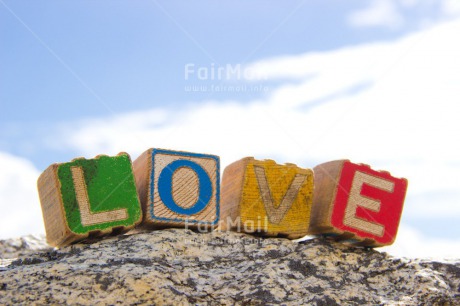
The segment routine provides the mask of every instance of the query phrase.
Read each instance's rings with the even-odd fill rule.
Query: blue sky
[[[451,98],[459,93],[458,46],[453,37],[458,29],[459,6],[457,1],[378,0],[370,1],[294,1],[286,3],[271,1],[73,1],[0,1],[0,162],[6,170],[0,179],[0,206],[9,212],[3,215],[2,237],[41,231],[41,216],[34,183],[41,171],[54,162],[66,162],[78,156],[91,157],[99,153],[112,154],[126,150],[134,158],[149,146],[216,154],[221,155],[223,166],[245,156],[275,159],[280,162],[295,162],[306,168],[332,159],[349,158],[356,162],[364,162],[409,179],[409,194],[397,248],[388,251],[409,256],[415,255],[404,241],[420,241],[418,254],[429,256],[449,256],[459,249],[459,187],[454,172],[460,165],[456,147],[442,137],[455,137],[460,130],[453,116],[457,105]],[[227,72],[230,68],[257,73],[257,77],[210,77],[211,71],[220,68]],[[421,240],[428,240],[440,250],[437,254],[423,247]],[[445,185],[429,180],[440,174],[446,179]],[[28,215],[24,225],[17,221],[21,212]],[[194,69],[186,78],[187,64]],[[209,76],[200,78],[199,70]],[[198,91],[186,90],[195,85]],[[433,212],[433,202],[439,208]]]
[[[44,169],[49,163],[41,154],[53,154],[40,142],[41,134],[53,135],[58,124],[83,117],[108,116],[134,110],[143,110],[159,106],[172,108],[187,103],[199,103],[210,99],[219,100],[235,99],[242,103],[258,97],[261,93],[190,93],[183,90],[186,85],[200,85],[204,82],[185,81],[184,66],[189,63],[199,66],[239,65],[274,56],[333,50],[345,46],[395,39],[420,28],[423,19],[437,20],[439,13],[431,7],[397,5],[405,19],[405,24],[396,28],[381,26],[359,27],[349,25],[349,14],[366,7],[366,1],[298,1],[285,4],[273,1],[235,1],[223,2],[201,1],[188,2],[166,1],[64,1],[2,1],[1,19],[0,80],[1,121],[0,149],[28,158]],[[58,155],[58,160],[71,158],[73,151],[66,155]]]

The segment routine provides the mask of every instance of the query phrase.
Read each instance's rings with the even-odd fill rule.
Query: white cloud
[[[67,144],[89,156],[104,152],[113,154],[123,149],[136,154],[151,146],[160,146],[221,152],[223,156],[239,157],[243,154],[269,155],[299,162],[347,157],[366,162],[374,162],[383,167],[393,163],[403,173],[413,173],[417,182],[413,188],[422,191],[443,188],[450,189],[458,187],[456,177],[450,169],[460,167],[455,140],[460,130],[460,125],[457,119],[460,72],[460,42],[452,39],[460,30],[460,22],[454,22],[390,43],[365,45],[319,54],[305,55],[273,59],[255,63],[252,68],[261,71],[271,79],[297,78],[293,83],[286,79],[267,99],[247,103],[225,102],[212,102],[173,110],[157,109],[110,118],[83,122],[77,127],[72,126],[64,137]],[[446,176],[442,182],[424,174],[429,173],[442,173]]]
[[[0,152],[0,205],[1,209],[0,220],[0,239],[10,238],[16,236],[31,234],[43,234],[44,232],[42,217],[36,186],[36,180],[38,179],[39,173],[30,161],[4,153]]]
[[[382,26],[395,29],[401,27],[404,23],[404,18],[398,10],[395,3],[393,1],[385,0],[374,0],[369,2],[369,6],[351,13],[347,18],[350,25],[359,27],[366,26]],[[412,3],[406,1],[408,5],[412,5]]]
[[[441,5],[442,11],[443,13],[449,16],[456,16],[460,15],[460,1],[456,0],[443,0]]]
[[[373,0],[372,1],[364,2],[366,6],[351,12],[346,18],[348,25],[362,28],[375,27],[385,28],[393,30],[425,28],[434,24],[460,16],[460,2],[456,0]]]
[[[422,1],[420,0],[401,0],[401,4],[403,7],[407,7],[410,8],[414,7],[420,3]]]
[[[419,231],[412,227],[402,224],[401,223],[397,238],[394,244],[391,246],[380,248],[377,250],[387,252],[392,255],[397,257],[418,258],[429,258],[439,260],[443,259],[450,260],[455,259],[457,261],[460,253],[460,239],[455,240],[439,238],[435,239],[423,236]]]
[[[423,192],[416,194],[414,194],[409,204],[405,206],[405,213],[414,218],[423,218],[428,220],[434,218],[442,218],[447,216],[450,218],[460,218],[460,207],[459,203],[460,195],[460,189],[452,188],[448,190],[442,190]],[[455,228],[453,233],[455,236]]]
[[[69,131],[58,143],[79,150],[88,157],[103,153],[112,155],[124,150],[136,156],[148,147],[158,147],[216,154],[221,156],[222,167],[245,156],[275,159],[279,162],[294,162],[305,167],[314,167],[317,163],[340,158],[349,158],[356,162],[370,163],[374,168],[388,170],[397,176],[409,178],[409,189],[406,204],[409,212],[420,217],[438,218],[460,216],[458,200],[460,161],[456,142],[460,133],[459,113],[460,79],[460,41],[453,39],[460,31],[460,21],[455,21],[391,42],[350,47],[334,51],[268,59],[249,65],[258,74],[280,83],[266,99],[243,103],[215,101],[171,110],[163,108],[82,122],[69,127]],[[404,245],[410,237],[403,228],[397,242]],[[428,239],[424,243],[437,247],[451,242]],[[427,245],[418,255],[431,254]],[[426,194],[430,194],[430,200],[419,201]],[[452,232],[460,229],[445,229]],[[439,200],[442,204],[433,206]]]
[[[370,164],[376,169],[384,169],[410,180],[405,212],[421,217],[438,218],[460,216],[458,199],[460,163],[457,141],[460,130],[458,98],[460,94],[460,40],[453,39],[460,31],[460,21],[453,21],[393,42],[369,44],[320,53],[312,53],[268,59],[251,64],[250,68],[278,84],[266,98],[243,103],[236,101],[213,101],[174,109],[162,108],[70,123],[60,139],[52,139],[57,146],[70,148],[87,157],[103,154],[115,154],[121,151],[129,152],[134,158],[149,147],[165,148],[221,155],[222,167],[245,156],[275,159],[279,162],[294,162],[304,167],[312,167],[321,162],[343,158]],[[35,188],[38,172],[29,162],[1,153],[0,160],[3,171],[0,175],[0,202],[5,211],[1,217],[2,237],[41,231],[41,215]],[[458,245],[458,241],[442,240],[424,237],[415,256],[431,256],[433,247],[438,249],[440,255],[446,253],[450,245]],[[417,229],[403,227],[393,250],[422,240]],[[431,200],[420,200],[428,194]],[[445,230],[455,232],[460,228]]]

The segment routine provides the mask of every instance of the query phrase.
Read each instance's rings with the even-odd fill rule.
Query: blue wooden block
[[[220,175],[220,164],[219,157],[213,155],[158,149],[152,148],[143,153],[139,158],[134,161],[133,165],[137,188],[140,198],[144,214],[142,225],[148,227],[190,227],[206,229],[214,228],[219,221]]]

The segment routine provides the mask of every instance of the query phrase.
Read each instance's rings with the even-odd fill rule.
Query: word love
[[[158,149],[149,149],[132,163],[128,153],[121,153],[113,157],[101,155],[91,159],[79,158],[67,163],[53,164],[42,173],[38,180],[38,188],[48,243],[54,246],[64,246],[91,236],[122,233],[136,227],[143,227],[153,229],[172,227],[191,227],[207,231],[215,229],[255,233],[267,236],[283,236],[292,239],[310,235],[326,235],[340,241],[365,246],[380,246],[392,244],[397,233],[407,186],[407,179],[392,177],[388,172],[372,170],[368,165],[356,164],[346,160],[334,161],[316,166],[313,170],[301,168],[293,164],[280,165],[271,160],[259,160],[249,157],[237,161],[225,168],[220,187],[220,162],[218,156]]]

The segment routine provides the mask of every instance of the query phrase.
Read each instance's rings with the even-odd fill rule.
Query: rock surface
[[[15,239],[0,240],[0,258],[5,260],[15,258],[36,252],[36,251],[41,250],[51,249],[52,248],[46,244],[45,236],[37,235],[29,235]]]
[[[89,244],[79,244],[57,250],[47,250],[30,254],[15,252],[21,257],[0,270],[0,304],[137,304],[180,305],[196,304],[223,305],[271,305],[275,304],[294,305],[351,305],[360,304],[421,305],[460,305],[460,262],[445,263],[394,258],[386,254],[373,250],[358,249],[318,238],[299,243],[280,238],[260,238],[232,232],[196,233],[186,229],[167,229],[112,237]],[[0,245],[1,258],[11,257],[12,252],[5,253],[3,241]]]

